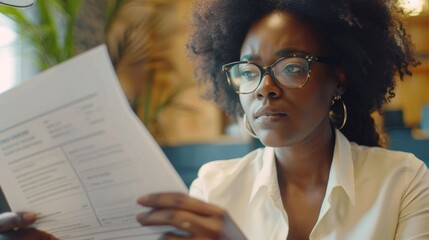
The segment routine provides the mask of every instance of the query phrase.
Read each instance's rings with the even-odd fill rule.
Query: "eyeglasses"
[[[222,70],[227,76],[228,83],[237,94],[247,94],[256,91],[266,73],[269,74],[279,87],[280,86],[287,88],[302,88],[307,83],[310,76],[312,62],[315,61],[327,64],[331,64],[335,62],[332,59],[324,57],[319,57],[315,55],[310,56],[306,55],[293,55],[280,58],[271,65],[266,67],[262,67],[250,61],[239,61],[226,64],[222,66]]]

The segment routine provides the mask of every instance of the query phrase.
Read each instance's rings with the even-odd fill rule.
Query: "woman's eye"
[[[240,66],[240,73],[243,78],[248,81],[257,79],[259,76],[259,72],[257,68],[251,65],[247,64],[244,66]]]
[[[242,71],[242,76],[243,76],[248,79],[251,79],[256,77],[257,75],[257,73],[250,71],[244,71],[243,73]]]
[[[302,66],[297,64],[289,64],[284,67],[283,72],[288,73],[301,73],[305,74],[306,72],[305,67]]]

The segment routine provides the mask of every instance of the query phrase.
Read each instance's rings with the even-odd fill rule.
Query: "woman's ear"
[[[341,95],[346,91],[347,81],[346,75],[345,75],[343,67],[339,66],[337,67],[336,68],[335,73],[337,81],[337,95]]]

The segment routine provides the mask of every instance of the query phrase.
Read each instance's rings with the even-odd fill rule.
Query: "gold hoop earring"
[[[243,123],[245,128],[249,135],[250,135],[255,138],[258,138],[256,134],[255,134],[248,121],[247,120],[246,114],[244,114],[243,117]]]
[[[329,117],[332,123],[337,129],[341,130],[345,125],[347,121],[347,108],[345,104],[340,95],[336,95],[331,101],[331,109],[329,113]],[[338,113],[341,112],[343,113]]]

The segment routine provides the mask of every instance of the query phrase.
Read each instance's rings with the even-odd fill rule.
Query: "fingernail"
[[[36,220],[36,216],[35,214],[30,212],[25,212],[27,213],[23,213],[22,218],[25,222],[30,223],[34,222]]]
[[[143,226],[147,218],[147,213],[141,213],[136,216],[137,221],[141,223]]]
[[[145,195],[145,196],[139,198],[138,201],[138,202],[142,204],[147,203],[149,202],[150,198],[150,196],[149,195]]]

